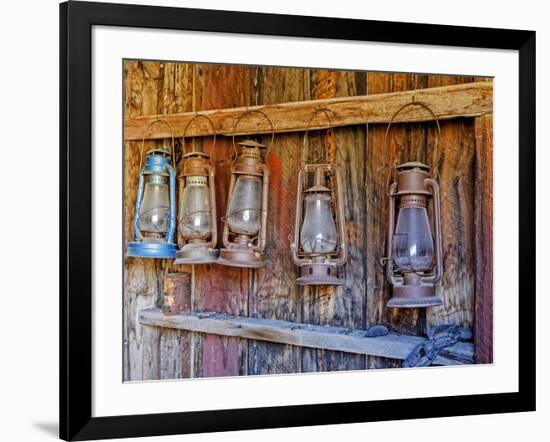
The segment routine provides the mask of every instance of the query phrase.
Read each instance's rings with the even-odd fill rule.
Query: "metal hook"
[[[232,142],[235,154],[235,158],[232,164],[234,164],[237,158],[238,153],[235,142],[235,133],[239,123],[245,116],[250,114],[255,113],[262,115],[269,123],[272,130],[272,134],[270,143],[267,148],[264,161],[267,162],[267,158],[272,148],[274,142],[275,132],[275,126],[271,118],[265,113],[259,110],[247,110],[242,113],[236,121],[232,131]]]
[[[385,131],[383,148],[385,157],[384,164],[385,165],[380,168],[384,167],[388,169],[388,173],[386,185],[386,192],[389,197],[389,185],[391,178],[391,169],[388,163],[388,136],[390,128],[394,121],[397,115],[406,108],[412,106],[419,106],[425,109],[430,113],[434,120],[437,128],[436,149],[437,150],[439,146],[441,138],[441,130],[439,120],[431,108],[426,104],[420,101],[417,101],[415,95],[412,95],[412,101],[400,107],[392,116]],[[439,173],[437,167],[437,176]]]
[[[143,160],[143,153],[145,142],[145,138],[147,134],[149,129],[154,125],[158,123],[162,123],[168,126],[170,130],[171,140],[171,148],[172,166],[175,167],[174,138],[173,129],[166,119],[157,118],[147,125],[144,130],[142,140],[140,156],[140,163],[138,171],[141,171]]]
[[[305,130],[302,142],[301,161],[301,165],[304,166],[305,164],[305,159],[306,141],[308,137],[309,130],[314,117],[319,113],[323,113],[326,117],[329,124],[329,129],[333,127],[332,122],[330,116],[330,110],[326,108],[316,108],[312,113]],[[325,159],[325,152],[323,148],[323,159]]]
[[[184,131],[182,137],[182,145],[184,154],[186,154],[185,137],[188,129],[193,121],[199,118],[203,118],[207,120],[209,123],[212,129],[213,137],[213,142],[210,150],[211,154],[216,144],[216,130],[214,125],[212,121],[209,117],[204,114],[200,114],[198,113],[190,119],[184,129]]]

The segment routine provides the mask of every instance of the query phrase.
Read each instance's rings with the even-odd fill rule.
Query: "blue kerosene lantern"
[[[164,258],[168,259],[175,258],[176,254],[175,232],[176,228],[176,194],[175,173],[171,156],[174,151],[174,140],[172,134],[172,142],[171,151],[164,146],[160,148],[153,148],[146,153],[145,164],[140,170],[139,176],[138,191],[134,216],[134,241],[128,244],[127,256],[131,257],[154,258]],[[146,132],[153,124],[161,122],[169,126],[172,133],[172,127],[164,120],[155,120],[146,128]],[[143,157],[144,135],[141,152],[140,165]]]

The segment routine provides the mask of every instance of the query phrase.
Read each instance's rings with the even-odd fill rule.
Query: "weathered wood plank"
[[[340,290],[324,289],[312,296],[294,286],[295,269],[289,259],[287,234],[279,229],[291,227],[294,208],[295,172],[299,166],[297,154],[303,133],[279,134],[269,166],[277,177],[279,188],[270,193],[270,209],[274,218],[268,222],[272,240],[268,245],[268,268],[260,271],[239,270],[209,266],[173,266],[171,260],[126,259],[125,266],[124,380],[165,379],[192,376],[215,376],[361,368],[365,357],[331,349],[302,348],[290,343],[278,343],[170,329],[158,330],[140,325],[137,314],[140,310],[161,305],[164,274],[176,271],[192,272],[192,309],[215,310],[235,315],[245,315],[363,329],[380,321],[399,333],[424,335],[426,327],[445,322],[455,322],[468,327],[475,320],[476,362],[491,362],[492,327],[491,280],[472,279],[474,273],[484,275],[490,263],[491,246],[487,220],[488,201],[474,201],[475,192],[492,190],[492,170],[484,169],[489,153],[478,148],[488,142],[488,125],[480,123],[485,117],[476,117],[474,150],[474,121],[460,118],[442,122],[444,149],[435,149],[434,124],[414,124],[414,119],[430,121],[430,114],[418,108],[418,115],[405,115],[413,124],[397,124],[392,128],[389,158],[392,164],[416,157],[430,164],[439,164],[446,201],[444,228],[445,270],[447,275],[442,287],[449,301],[441,309],[389,313],[385,307],[389,292],[377,261],[384,254],[386,200],[382,192],[386,176],[379,168],[383,161],[382,143],[385,124],[369,124],[367,155],[361,159],[363,127],[341,127],[336,130],[310,134],[314,145],[322,144],[338,164],[345,166],[347,234],[356,252],[340,273],[347,283]],[[360,101],[367,92],[360,79],[366,73],[319,71],[279,68],[240,67],[245,79],[229,69],[197,64],[150,62],[129,62],[125,67],[125,115],[143,121],[164,114],[171,119],[207,108],[217,114],[250,104],[271,107],[283,115],[290,115],[285,107],[313,98],[322,98],[321,102],[304,103],[317,106],[323,101],[340,100],[339,96],[357,95]],[[374,101],[386,92],[406,93],[408,101],[431,89],[420,89],[434,86],[467,90],[471,85],[452,86],[457,82],[483,81],[482,100],[467,107],[492,105],[492,80],[457,77],[368,73],[368,93]],[[133,233],[131,224],[136,194],[139,142],[125,141],[125,238],[130,241]],[[221,136],[214,157],[218,182],[216,186],[221,217],[225,209],[229,163],[233,152]],[[367,355],[367,368],[400,366],[400,360]],[[383,106],[380,115],[387,119],[398,107],[390,96],[394,108]],[[312,113],[303,108],[295,124],[305,124]],[[197,138],[192,141],[208,149],[212,137]],[[177,170],[181,168],[181,142],[176,140]],[[270,75],[259,82],[251,75],[265,69]],[[325,126],[322,116],[315,120],[313,128]],[[197,120],[198,133],[210,131]],[[259,133],[252,116],[250,132]],[[312,159],[319,157],[320,149],[313,149]],[[364,228],[364,243],[361,247],[361,222]],[[474,288],[476,293],[476,312],[473,316]],[[367,189],[358,186],[363,178]],[[230,117],[226,127],[233,128]],[[345,106],[346,98],[336,105]],[[152,139],[145,144],[158,144]]]
[[[374,259],[368,258],[370,288],[374,295],[369,294],[368,309],[369,324],[382,321],[389,324],[394,331],[424,335],[427,328],[444,323],[456,323],[466,327],[472,327],[473,301],[473,284],[474,242],[473,233],[474,225],[473,212],[474,188],[473,183],[474,137],[473,120],[460,118],[451,121],[441,121],[441,139],[438,146],[435,124],[421,124],[397,125],[391,129],[389,144],[391,148],[387,153],[390,164],[394,166],[401,161],[420,160],[430,165],[438,172],[442,198],[442,232],[444,263],[444,278],[438,289],[444,300],[443,306],[429,309],[385,310],[385,304],[391,292],[377,261],[385,250],[384,238],[376,239],[385,230],[387,214],[387,199],[384,194],[387,171],[380,169],[380,165],[385,163],[385,152],[379,151],[383,144],[385,125],[369,127],[369,201],[371,205],[368,226],[370,255],[377,254]],[[429,87],[452,87],[458,83],[472,84],[473,77],[437,76],[420,76],[414,75],[369,73],[369,92],[377,93],[389,90]]]
[[[191,332],[179,330],[163,329],[160,339],[160,379],[174,379],[191,377],[192,359],[191,344],[192,346]],[[164,294],[163,292],[162,311],[166,314],[175,314],[188,312],[191,308],[191,275],[188,273],[169,273],[164,275],[163,284]]]
[[[140,326],[137,315],[141,309],[159,305],[161,296],[157,274],[160,269],[155,261],[135,258],[126,258],[124,264],[124,303],[125,307],[124,324],[124,368],[123,379],[127,381],[160,379],[160,340],[162,331]],[[130,117],[138,115],[153,115],[159,113],[157,91],[159,87],[159,79],[150,75],[144,67],[147,63],[135,61],[126,61],[124,65],[125,74],[124,95],[125,115]],[[125,166],[124,170],[125,202],[124,221],[125,243],[133,240],[133,233],[132,223],[135,205],[139,167],[140,144],[135,142],[126,142],[124,148]]]
[[[365,337],[367,331],[340,327],[324,326],[269,319],[233,316],[214,312],[195,312],[179,315],[164,315],[160,309],[153,308],[141,311],[139,315],[139,319],[142,325],[194,331],[237,338],[253,339],[335,351],[392,358],[402,360],[406,358],[415,347],[425,341],[425,338],[403,335],[391,334],[374,338]],[[433,362],[438,365],[446,365],[469,364],[473,362],[473,347],[471,343],[459,342],[448,349]]]
[[[441,196],[441,224],[443,253],[444,277],[438,288],[440,296],[444,294],[442,306],[428,309],[426,319],[428,328],[443,324],[455,323],[471,329],[473,322],[474,298],[474,198],[476,191],[474,185],[474,167],[475,145],[473,119],[459,118],[451,122],[447,121],[441,122],[441,140],[436,150],[437,133],[433,124],[429,124],[427,144],[428,164],[438,167]],[[473,77],[439,76],[429,76],[428,86],[448,86],[464,82],[472,81]]]
[[[295,281],[297,273],[291,259],[288,236],[293,232],[295,194],[296,190],[296,172],[300,162],[301,134],[277,134],[276,142],[269,155],[267,162],[270,170],[269,215],[266,250],[267,267],[253,271],[249,299],[249,316],[288,320],[299,321],[301,300]],[[309,70],[297,69],[285,69],[266,67],[251,68],[251,102],[255,105],[270,105],[275,103],[304,100],[307,81],[305,77]],[[293,346],[251,340],[248,344],[248,373],[252,375],[275,373],[301,372],[301,349]]]
[[[160,81],[156,92],[158,97],[158,113],[163,116],[177,112],[191,111],[194,107],[193,96],[190,92],[193,84],[193,72],[188,65],[178,63],[154,62],[147,62],[143,64],[148,70],[149,75],[156,76]],[[188,332],[175,333],[165,330],[160,337],[160,379],[173,379],[192,376],[192,352],[193,336]],[[170,292],[170,287],[165,287],[165,283],[173,280],[178,287],[176,297],[178,304],[176,308],[188,309],[191,302],[190,281],[186,278],[178,281],[178,276],[166,276],[175,275],[175,271],[184,271],[183,275],[188,275],[192,273],[192,266],[174,266],[172,259],[158,261],[163,275],[160,282],[159,289],[163,295]],[[180,141],[176,139],[174,147],[176,159],[176,173],[181,170],[183,153]],[[178,231],[178,240],[181,244],[181,238]]]
[[[387,180],[390,170],[386,166],[395,167],[398,163],[416,160],[426,162],[427,154],[425,128],[419,125],[401,124],[392,125],[388,138],[388,151],[384,152],[384,137],[387,125],[369,125],[368,134],[368,180],[367,189],[369,200],[367,229],[368,265],[367,273],[369,274],[367,315],[369,324],[380,322],[389,325],[392,330],[401,333],[420,335],[425,333],[425,309],[387,309],[386,304],[391,295],[391,289],[385,278],[384,270],[380,264],[380,258],[385,256],[388,197],[386,193]],[[368,92],[376,94],[388,91],[397,91],[416,90],[427,86],[427,76],[408,74],[369,73],[367,74],[368,84]],[[425,109],[419,108],[422,112],[427,113]]]
[[[197,309],[213,310],[238,315],[246,314],[248,310],[249,269],[212,265],[197,265],[195,270],[194,301]],[[233,107],[247,105],[249,101],[249,68],[245,66],[213,65],[198,65],[195,85],[201,89],[200,102],[196,109],[201,111],[223,107]],[[203,335],[195,350],[200,353],[201,366],[195,364],[195,376],[199,377],[243,375],[247,374],[247,342],[233,338],[214,335]],[[213,151],[211,158],[215,168],[216,180],[216,205],[218,212],[218,246],[222,248],[222,239],[223,225],[221,219],[225,215],[230,177],[230,167],[233,156],[233,147],[230,139],[219,138]]]
[[[364,191],[366,138],[364,126],[358,126],[318,132],[312,131],[309,137],[308,160],[314,162],[332,162],[341,166],[344,172],[342,176],[345,213],[346,240],[349,253],[348,262],[339,270],[339,277],[345,281],[342,286],[303,287],[302,291],[303,303],[303,321],[314,324],[363,328],[365,317],[365,280],[363,251],[366,245],[364,232],[365,224],[366,195]],[[352,96],[366,93],[366,74],[344,71],[315,70],[311,72],[310,81],[311,99]],[[363,369],[365,365],[364,357],[319,349],[303,349],[302,371],[325,371]],[[313,121],[316,125],[326,120],[327,116],[321,113],[316,116]]]
[[[493,363],[493,268],[492,263],[493,249],[493,135],[492,116],[475,117],[475,185],[476,189],[475,208],[475,251],[476,255],[475,266],[475,318],[474,327],[475,361],[479,363]]]
[[[191,361],[190,336],[189,332],[160,331],[142,330],[137,322],[136,312],[145,306],[158,305],[162,302],[163,282],[163,274],[173,271],[172,260],[144,260],[131,258],[125,261],[125,303],[126,307],[125,324],[124,378],[128,380],[163,379],[192,376],[188,367]],[[184,85],[192,85],[192,72],[187,64],[127,61],[125,65],[125,115],[146,114],[161,114],[188,111],[192,110],[192,96]],[[140,148],[140,143],[127,142],[125,148],[125,238],[127,242],[133,239],[132,217],[135,205]],[[176,156],[181,157],[180,146],[176,141]],[[158,141],[147,141],[151,145],[158,144]],[[190,271],[190,266],[182,269]]]
[[[269,115],[275,123],[277,132],[304,131],[313,110],[320,107],[328,109],[333,114],[332,127],[355,125],[363,125],[369,123],[387,123],[398,108],[415,99],[429,105],[441,121],[462,116],[473,117],[492,112],[492,83],[486,82],[472,83],[410,91],[405,91],[336,98],[245,107],[230,108],[226,105],[219,105],[212,110],[206,113],[212,120],[218,134],[230,135],[238,117],[247,109],[261,110]],[[144,127],[156,117],[132,117],[125,120],[125,140],[142,140]],[[239,123],[238,134],[250,134],[271,133],[271,126],[263,119],[258,117],[248,119]],[[431,121],[431,115],[421,109],[409,108],[399,115],[395,122],[414,122]],[[195,113],[172,114],[166,117],[174,129],[175,136],[181,137],[187,123]],[[209,135],[211,130],[207,123],[201,121],[189,129],[187,135],[191,137]],[[166,138],[170,135],[168,129],[160,126],[149,134],[148,138]],[[243,95],[246,91],[237,86],[235,90],[231,87],[217,93],[222,97],[232,90]],[[319,119],[319,124],[313,125],[314,129],[328,128],[327,122]]]

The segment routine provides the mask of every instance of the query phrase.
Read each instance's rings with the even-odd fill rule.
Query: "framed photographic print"
[[[526,31],[80,2],[61,4],[61,117],[61,294],[60,429],[63,440],[78,440],[326,424],[534,410],[535,404],[535,233],[535,32]]]

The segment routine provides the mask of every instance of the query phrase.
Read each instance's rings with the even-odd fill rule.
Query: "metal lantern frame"
[[[436,293],[436,285],[441,281],[443,274],[441,228],[441,214],[440,189],[437,181],[430,173],[430,167],[420,162],[415,161],[396,165],[397,177],[391,184],[391,168],[388,174],[387,185],[388,207],[388,225],[385,262],[386,266],[386,277],[388,282],[393,288],[393,297],[387,302],[387,307],[402,308],[411,308],[430,307],[442,305],[443,301]],[[433,201],[433,217],[430,227],[433,231],[434,253],[434,260],[430,270],[421,269],[417,271],[401,272],[393,262],[393,252],[396,217],[396,202],[399,201],[398,210],[406,208],[427,208],[429,198]],[[437,130],[436,150],[439,145],[441,137],[441,131],[438,118],[429,106],[413,99],[412,102],[404,105],[394,113],[385,131],[384,144],[384,150],[387,157],[388,149],[387,142],[390,128],[396,117],[403,110],[411,106],[418,106],[427,110],[432,116],[436,124]]]
[[[210,160],[210,156],[201,151],[195,150],[186,153],[186,135],[189,128],[194,121],[201,118],[206,120],[212,129],[213,139],[211,153],[215,147],[216,141],[216,129],[211,119],[203,114],[196,114],[186,125],[182,136],[183,162],[184,160],[183,170],[179,178],[180,185],[179,192],[180,203],[181,205],[187,177],[202,177],[206,178],[209,192],[210,214],[211,225],[209,241],[201,239],[187,238],[181,231],[180,233],[185,240],[185,244],[177,251],[176,256],[175,265],[186,264],[206,264],[215,263],[219,255],[219,250],[216,249],[218,232],[217,225],[216,197],[215,192],[215,170]],[[182,222],[181,218],[182,214],[180,209],[178,224]]]
[[[174,149],[174,138],[172,126],[166,120],[160,119],[156,119],[146,126],[143,135],[140,152],[140,158],[138,188],[133,224],[134,232],[134,241],[128,244],[127,253],[127,257],[134,257],[168,259],[175,257],[177,247],[174,241],[176,226],[176,188]],[[148,175],[156,175],[167,176],[169,179],[169,209],[166,233],[163,241],[153,242],[149,242],[142,234],[139,226],[141,217],[140,212],[143,200],[143,196],[145,184],[145,177]],[[154,125],[160,123],[164,124],[170,129],[171,143],[170,151],[164,148],[153,148],[146,153],[145,163],[143,166],[144,158],[144,154],[145,138],[150,128]]]
[[[236,120],[232,133],[232,141],[235,157],[231,167],[231,176],[228,193],[226,215],[223,219],[224,225],[222,240],[224,248],[221,249],[217,263],[226,266],[250,268],[261,268],[265,266],[265,253],[267,233],[268,198],[270,172],[266,162],[273,146],[275,134],[275,125],[269,116],[260,110],[247,110]],[[229,211],[238,177],[253,177],[260,178],[262,182],[261,207],[260,225],[258,234],[253,237],[249,235],[232,232],[228,222],[230,215]],[[267,147],[259,143],[248,140],[240,143],[243,147],[239,154],[235,141],[236,132],[239,124],[243,118],[252,114],[258,114],[264,117],[269,123],[272,130],[270,143]],[[261,158],[261,148],[266,148],[264,159]],[[230,240],[231,235],[239,240]]]
[[[302,165],[298,172],[294,230],[294,235],[290,247],[294,264],[300,268],[301,276],[296,279],[296,284],[303,286],[336,285],[343,285],[343,280],[337,278],[337,268],[346,263],[348,254],[345,231],[345,221],[342,176],[341,168],[335,164],[330,163],[316,164],[305,164],[304,154],[306,150],[306,144],[311,123],[316,115],[322,113],[328,118],[329,126],[333,126],[327,109],[316,109],[311,116],[304,134],[302,144],[301,161]],[[301,249],[300,237],[303,225],[304,201],[307,193],[326,193],[330,195],[332,209],[331,214],[336,225],[336,247],[334,251],[324,253],[306,252]],[[312,187],[306,189],[308,173],[314,173],[314,182]],[[327,172],[331,177],[331,188],[325,187]]]

